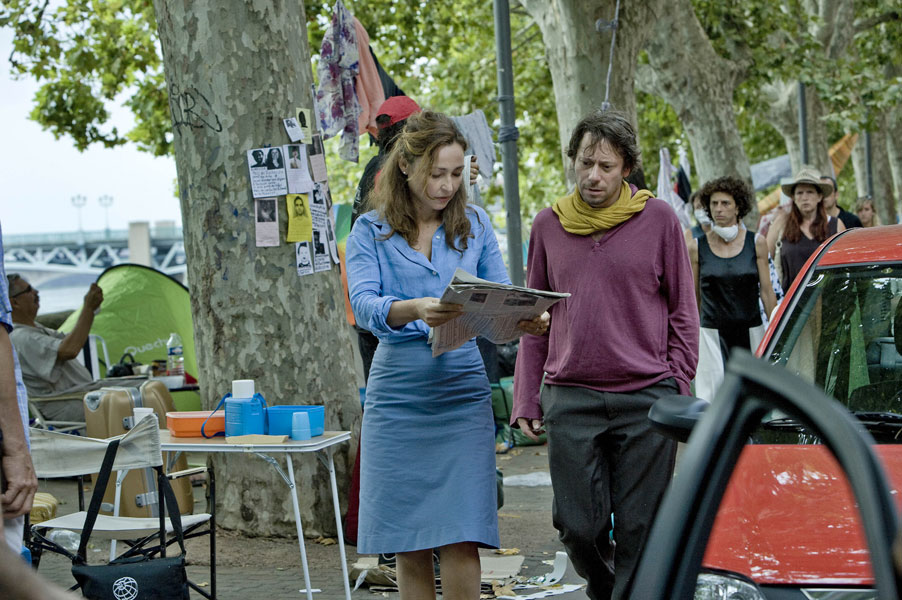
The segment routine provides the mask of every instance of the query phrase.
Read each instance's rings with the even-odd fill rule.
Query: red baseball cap
[[[388,127],[406,119],[411,115],[421,111],[421,107],[413,100],[409,97],[405,96],[392,96],[384,101],[377,111],[376,118],[380,117],[384,115],[390,117],[387,122],[380,119],[379,126],[381,128]]]

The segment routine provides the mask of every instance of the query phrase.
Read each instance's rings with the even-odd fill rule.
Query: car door
[[[899,568],[893,561],[893,544],[900,528],[885,474],[871,447],[873,440],[843,406],[812,385],[781,367],[769,365],[745,352],[736,352],[727,366],[724,382],[717,397],[694,429],[682,458],[679,474],[668,491],[655,520],[628,597],[635,600],[693,599],[702,559],[723,494],[743,447],[765,414],[776,409],[804,423],[816,432],[838,461],[850,484],[860,511],[879,599],[897,599],[902,588]]]

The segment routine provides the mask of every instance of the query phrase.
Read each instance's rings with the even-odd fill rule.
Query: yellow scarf
[[[557,200],[553,206],[553,210],[557,214],[564,229],[568,232],[578,235],[588,235],[597,231],[610,229],[629,219],[633,215],[643,210],[648,198],[652,198],[653,194],[647,190],[637,190],[636,194],[632,196],[630,185],[623,181],[619,198],[612,206],[605,208],[593,208],[580,197],[578,188],[572,193]]]

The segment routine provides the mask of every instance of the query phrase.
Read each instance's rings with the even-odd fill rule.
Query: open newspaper
[[[458,268],[450,283],[439,300],[444,303],[462,304],[464,312],[461,316],[432,329],[430,336],[433,357],[457,348],[477,335],[499,344],[514,340],[525,333],[516,326],[519,321],[532,319],[540,315],[558,301],[571,294],[547,291],[496,283],[478,278]]]

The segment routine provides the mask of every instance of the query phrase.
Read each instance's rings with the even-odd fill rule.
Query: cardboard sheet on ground
[[[312,242],[313,219],[311,211],[308,203],[308,196],[304,194],[290,194],[286,196],[286,206],[289,220],[286,241],[291,242]]]
[[[496,597],[500,600],[534,600],[571,593],[583,588],[583,584],[563,584],[547,589],[541,589],[523,594],[512,596],[504,595]]]
[[[378,556],[361,556],[350,568],[350,579],[355,582],[355,591],[364,581],[371,586],[397,587],[395,569],[378,564]],[[486,582],[505,580],[515,577],[520,571],[524,558],[521,554],[513,556],[480,556],[481,572],[481,581]]]

